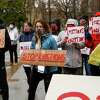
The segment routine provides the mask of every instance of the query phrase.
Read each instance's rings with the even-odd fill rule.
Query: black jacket
[[[5,44],[4,48],[0,48],[0,67],[1,69],[4,65],[5,67],[5,52],[11,48],[10,45],[11,47],[11,41],[8,33],[6,28],[4,27],[4,23],[3,25],[1,21],[0,22],[0,29],[4,29],[6,30],[5,33]]]

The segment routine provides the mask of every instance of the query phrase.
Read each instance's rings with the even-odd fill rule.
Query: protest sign
[[[66,33],[65,31],[66,37],[66,41],[65,39],[66,43],[76,43],[85,42],[85,34],[84,27],[82,26],[79,26],[75,27],[68,27]]]
[[[45,66],[59,66],[63,67],[64,65],[65,60],[66,52],[65,50],[24,50],[24,51],[21,55],[20,59],[21,63],[26,64],[40,65]]]
[[[92,34],[100,34],[100,17],[91,17],[89,20],[89,32]]]
[[[5,29],[1,29],[0,32],[0,48],[4,48],[5,44]]]
[[[47,94],[45,100],[100,100],[100,78],[95,76],[91,76],[87,77],[89,76],[72,75],[65,75],[61,74],[63,75],[59,74],[61,75],[53,75],[53,76],[50,83]]]
[[[30,50],[31,45],[31,41],[27,42],[20,42],[19,48],[20,54],[21,55],[24,50]]]

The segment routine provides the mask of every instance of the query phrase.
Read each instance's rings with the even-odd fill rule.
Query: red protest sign
[[[0,48],[4,48],[5,42],[5,29],[1,29],[0,32]]]
[[[62,66],[63,67],[64,66],[66,51],[65,50],[59,51],[61,50],[25,50],[21,55],[20,59],[21,63],[26,64],[40,65],[47,66]]]

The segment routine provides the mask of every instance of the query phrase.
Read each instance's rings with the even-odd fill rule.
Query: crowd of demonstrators
[[[5,36],[5,42],[4,40],[5,44],[4,48],[0,48],[0,95],[2,95],[2,99],[5,100],[9,100],[9,90],[7,80],[7,74],[6,76],[7,72],[6,74],[5,61],[5,53],[10,47],[11,49],[11,43],[10,38],[7,31],[6,27],[3,21],[1,19],[0,22],[0,30],[3,29],[5,29],[5,34],[4,32]]]
[[[68,19],[65,25],[65,30],[59,33],[58,38],[58,46],[59,46],[63,47],[61,48],[68,51],[67,52],[65,64],[63,69],[63,73],[66,74],[81,75],[83,74],[82,64],[82,60],[81,57],[82,59],[80,49],[84,47],[84,43],[66,43],[66,37],[68,40],[69,36],[69,35],[66,34],[65,36],[65,32],[66,32],[68,27],[73,27],[78,26],[78,24],[77,20],[73,19]]]
[[[88,63],[89,56],[90,52],[90,48],[87,48],[86,46],[82,49],[85,51],[80,53],[82,53],[82,66],[86,68],[85,69],[86,75],[91,75],[90,65]],[[85,32],[85,39],[87,39],[91,38],[91,36],[89,32],[89,25],[88,20],[88,16],[82,16],[79,20],[79,24],[80,26],[84,26]]]
[[[34,30],[33,32],[31,23],[27,22],[24,22],[23,27],[23,29],[21,30],[23,30],[21,34],[20,32],[19,41],[20,43],[24,42],[22,43],[28,42],[30,45],[31,40],[32,42],[32,38],[34,35]],[[24,65],[26,64],[23,65],[27,78],[27,81],[29,85],[30,76],[31,70],[31,66],[29,65]]]
[[[19,35],[17,27],[13,21],[12,24],[11,22],[8,28],[8,32],[10,37],[11,43],[11,48],[9,49],[10,55],[10,64],[13,65],[17,65],[18,61],[17,49],[17,45],[18,35]]]
[[[0,94],[2,95],[3,99],[4,100],[8,100],[9,96],[9,92],[8,85],[6,77],[5,60],[5,53],[8,49],[10,52],[10,61],[11,65],[15,63],[18,63],[17,50],[17,42],[19,39],[19,43],[24,43],[29,42],[31,43],[30,48],[30,49],[43,50],[58,50],[60,47],[61,49],[60,50],[66,50],[66,57],[65,64],[63,68],[61,68],[57,66],[51,66],[29,65],[23,64],[23,67],[27,77],[27,81],[29,86],[28,94],[29,92],[28,99],[29,100],[34,100],[36,91],[38,85],[41,80],[44,80],[45,90],[46,93],[49,85],[53,74],[60,74],[60,73],[64,74],[83,75],[83,67],[85,66],[86,75],[99,76],[100,76],[100,67],[90,64],[88,64],[89,54],[81,54],[81,48],[82,50],[85,46],[86,47],[90,48],[90,53],[93,51],[100,42],[100,35],[96,34],[90,34],[88,28],[88,19],[86,16],[82,16],[81,18],[80,16],[79,23],[76,19],[70,18],[67,19],[65,26],[63,31],[59,32],[60,29],[55,22],[51,23],[50,26],[43,20],[38,20],[34,23],[35,27],[35,30],[32,30],[32,24],[27,21],[24,22],[23,26],[22,31],[19,36],[18,30],[14,23],[11,23],[8,28],[8,32],[6,29],[2,20],[0,20],[0,29],[5,29],[5,46],[4,48],[0,48]],[[78,26],[84,26],[85,28],[85,43],[81,42],[82,43],[68,43],[67,44],[66,39],[69,39],[69,35],[64,33],[67,33],[67,29],[69,28],[76,27]],[[100,16],[100,12],[96,13],[96,16]],[[15,60],[13,59],[13,55],[15,56]]]
[[[32,40],[32,44],[31,47],[32,49],[36,49],[41,50],[39,49],[48,50],[57,50],[57,45],[55,40],[52,36],[50,32],[49,26],[48,25],[45,21],[41,20],[37,20],[35,23],[35,35]],[[44,80],[45,90],[45,92],[47,92],[49,84],[51,80],[52,75],[56,73],[58,73],[58,68],[55,66],[48,67],[46,66],[47,67],[41,66],[37,66],[35,64],[32,70],[30,82],[29,89],[29,93],[28,100],[34,100],[35,98],[35,93],[38,85],[41,80]]]
[[[86,39],[86,46],[90,48],[92,53],[92,51],[93,51],[100,42],[100,34],[91,33],[91,38]],[[100,76],[100,67],[95,65],[90,64],[91,74],[93,76]],[[98,17],[100,16],[100,12],[97,12],[95,16]]]

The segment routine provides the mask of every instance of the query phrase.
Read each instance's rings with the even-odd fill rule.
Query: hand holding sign
[[[63,41],[62,39],[61,46],[64,46],[65,45],[68,38],[69,37],[65,37]]]

